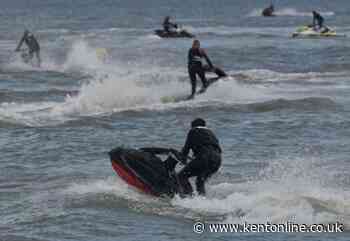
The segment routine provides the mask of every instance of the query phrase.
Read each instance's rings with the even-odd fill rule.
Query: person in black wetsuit
[[[193,98],[196,92],[196,81],[197,83],[196,75],[198,75],[202,81],[203,89],[204,90],[207,88],[208,84],[207,80],[205,76],[205,72],[208,70],[214,69],[214,67],[212,63],[204,50],[200,48],[200,44],[199,40],[194,40],[191,48],[189,49],[188,54],[188,71],[191,82],[192,90],[191,94],[189,98],[189,99]],[[203,57],[205,59],[209,66],[208,68],[204,68],[202,61]]]
[[[314,11],[312,11],[313,17],[313,27],[316,29],[322,29],[324,21],[324,19],[318,12]]]
[[[178,178],[182,188],[183,195],[191,195],[193,191],[192,187],[188,179],[191,177],[196,177],[196,189],[199,195],[205,195],[205,183],[209,177],[217,171],[221,165],[221,153],[222,151],[218,140],[212,131],[206,127],[206,123],[202,118],[198,118],[191,122],[191,127],[192,127],[187,136],[187,139],[184,146],[182,150],[182,154],[185,159],[186,160],[190,150],[192,150],[194,157],[178,174]]]
[[[177,24],[171,23],[170,21],[170,17],[168,16],[166,16],[163,22],[163,27],[165,32],[170,33],[172,28],[176,29],[178,28]]]
[[[38,66],[39,68],[41,64],[40,51],[40,46],[37,40],[32,33],[31,33],[27,30],[25,30],[23,35],[15,51],[20,51],[22,45],[24,42],[27,46],[29,50],[29,59],[32,59],[34,55],[35,54],[37,61]]]
[[[262,11],[262,15],[266,17],[275,16],[273,15],[274,11],[274,6],[272,3],[270,6],[266,8]]]

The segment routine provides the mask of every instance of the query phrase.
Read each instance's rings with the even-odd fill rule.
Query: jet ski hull
[[[192,38],[196,37],[192,34],[186,31],[187,30],[177,31],[167,32],[163,30],[155,30],[155,34],[158,36],[162,38]]]
[[[296,32],[295,31],[292,35],[293,38],[329,38],[346,37],[346,35],[341,35],[337,34],[334,30],[328,29],[328,31],[317,31],[312,28],[313,27],[306,26],[302,26],[304,27],[300,27]]]
[[[131,170],[119,163],[119,161],[115,161],[111,160],[112,166],[115,171],[125,182],[141,191],[145,193],[152,194],[154,194],[152,192],[147,185],[137,178],[137,177]]]
[[[178,186],[175,175],[170,174],[173,172],[167,168],[167,163],[162,161],[160,158],[152,153],[139,149],[130,149],[118,147],[109,152],[111,163],[114,170],[126,183],[144,193],[156,196],[160,196],[164,195],[169,196],[173,196],[178,191]]]
[[[274,11],[266,10],[266,9],[262,12],[262,16],[265,17],[275,17],[276,15],[272,12]]]

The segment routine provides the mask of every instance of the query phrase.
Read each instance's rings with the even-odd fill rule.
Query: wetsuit
[[[197,81],[196,76],[197,74],[200,78],[202,82],[203,86],[205,89],[208,85],[205,75],[205,70],[202,63],[202,59],[205,58],[209,66],[209,68],[213,69],[214,68],[210,60],[206,54],[204,50],[191,48],[188,53],[188,71],[191,82],[192,89],[191,96],[192,97],[195,95],[196,91],[196,83]]]
[[[185,158],[188,154],[191,149],[195,158],[190,162],[182,169],[178,175],[178,177],[183,189],[183,194],[192,194],[193,190],[188,178],[196,176],[196,188],[197,192],[201,195],[205,195],[205,181],[213,174],[218,171],[221,164],[221,149],[218,140],[212,131],[205,127],[194,127],[189,131],[186,142],[182,150],[182,153]]]
[[[35,54],[38,62],[39,67],[41,63],[40,52],[40,46],[34,35],[28,32],[25,32],[16,49],[16,51],[19,51],[23,43],[24,42],[27,46],[29,50],[29,58],[32,59],[34,54]]]
[[[171,23],[169,20],[169,18],[165,18],[165,21],[164,19],[163,25],[164,31],[168,32],[168,33],[172,31],[170,31],[172,27],[173,28],[177,29],[177,24]]]
[[[315,12],[313,12],[313,25],[315,28],[317,25],[320,30],[323,27],[324,19],[319,13]]]

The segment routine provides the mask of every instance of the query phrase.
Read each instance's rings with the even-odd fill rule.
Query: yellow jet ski
[[[309,26],[303,26],[298,28],[292,35],[293,38],[323,38],[344,37],[346,37],[346,35],[341,35],[337,34],[335,30],[333,30],[326,26],[318,30],[317,30],[311,25],[307,25]]]

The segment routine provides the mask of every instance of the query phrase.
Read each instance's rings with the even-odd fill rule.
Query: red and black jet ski
[[[109,154],[113,168],[116,172],[125,182],[143,192],[149,194],[157,196],[163,196],[163,195],[172,197],[181,190],[175,171],[175,167],[178,162],[183,162],[183,159],[180,153],[176,150],[163,148],[152,148],[130,149],[121,147],[117,147],[109,152]],[[160,158],[163,156],[166,157],[164,161]]]

